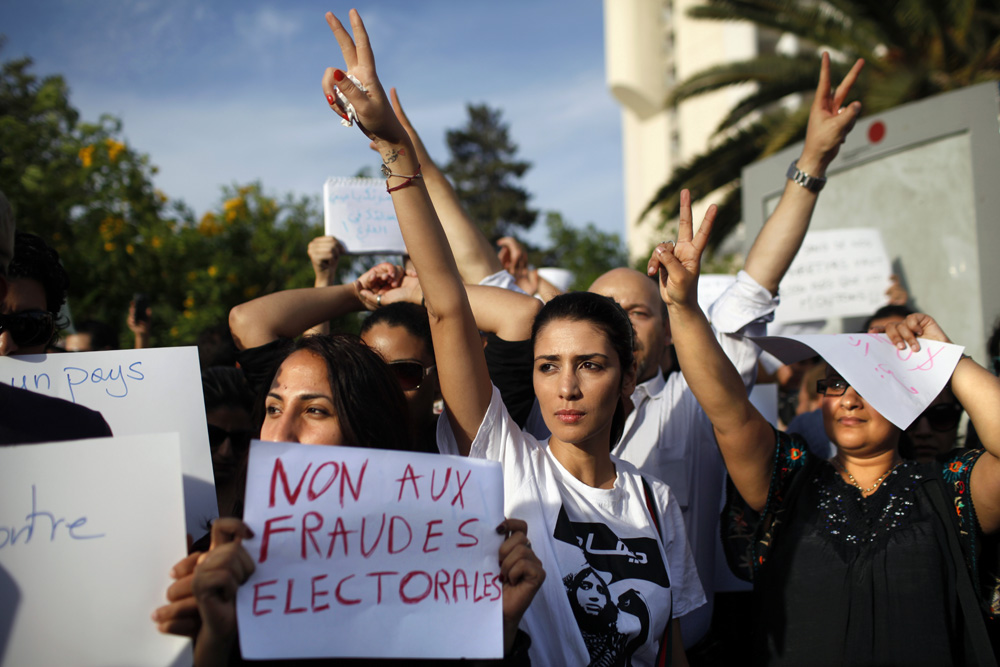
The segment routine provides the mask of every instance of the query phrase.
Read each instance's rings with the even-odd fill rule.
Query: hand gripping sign
[[[503,652],[498,550],[504,538],[494,531],[503,520],[502,474],[498,463],[457,457],[367,449],[254,442],[251,447],[244,518],[255,534],[243,544],[255,562],[256,571],[239,590],[236,603],[242,656],[252,659],[343,657],[500,658]]]

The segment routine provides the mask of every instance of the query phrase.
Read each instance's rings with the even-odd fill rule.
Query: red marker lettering
[[[479,519],[469,519],[459,524],[458,533],[464,537],[468,538],[472,541],[459,543],[455,547],[461,548],[465,548],[474,546],[478,544],[478,538],[472,534],[464,532],[465,527],[469,524],[478,523]]]
[[[355,576],[354,574],[346,576],[339,582],[335,590],[335,596],[338,602],[343,605],[353,605],[358,604],[362,601],[360,599],[346,598],[341,594],[341,589],[345,582]]]
[[[362,518],[361,537],[360,535],[361,547],[361,551],[364,558],[369,558],[379,544],[385,525],[386,516],[383,512],[378,534],[370,549],[365,549],[365,538],[367,517]]]
[[[278,528],[272,528],[272,524],[281,521],[291,519],[293,515],[284,515],[266,520],[261,541],[261,548],[259,562],[263,563],[267,560],[270,538],[272,534],[284,532],[293,532],[294,529],[290,527]]]
[[[433,501],[438,501],[444,494],[447,489],[451,471],[451,467],[447,467],[443,484],[439,493],[435,494],[434,485],[437,470],[432,471],[431,490],[431,496]]]
[[[441,520],[432,520],[427,523],[427,530],[423,547],[423,552],[427,553],[440,550],[439,546],[431,548],[428,547],[428,543],[432,537],[440,537],[444,534],[440,532],[433,532],[431,527],[435,524],[440,524],[444,522]]]
[[[451,503],[453,507],[456,502],[460,502],[463,509],[464,509],[464,500],[462,494],[465,484],[468,480],[471,474],[471,470],[466,472],[464,480],[460,478],[460,473],[456,472],[456,479],[458,483],[458,488],[456,494]]]
[[[302,522],[301,556],[304,561],[307,557],[307,537],[312,543],[313,547],[318,555],[321,555],[321,551],[313,534],[321,528],[323,524],[323,516],[315,511],[310,511],[303,515]],[[310,526],[309,521],[310,517],[314,517],[317,522],[315,525]]]
[[[327,559],[332,556],[338,537],[342,538],[343,542],[343,550],[344,556],[348,556],[348,543],[347,536],[351,533],[359,532],[355,530],[347,530],[341,517],[338,517],[336,521],[334,530],[329,533],[330,538],[331,538],[327,555]]]
[[[414,604],[419,602],[426,598],[431,592],[433,588],[433,581],[431,577],[428,573],[420,571],[413,571],[404,576],[400,583],[399,593],[402,601],[406,604]],[[415,596],[408,595],[405,590],[407,584],[417,576],[421,576],[426,578],[426,589],[421,593]]]
[[[393,516],[390,520],[390,527],[388,543],[388,550],[390,554],[396,554],[406,549],[412,541],[412,531],[407,521],[403,517],[397,516]],[[399,548],[398,549],[394,548],[396,532],[394,528],[397,520],[401,521],[407,532],[407,537],[406,544]]]
[[[450,602],[446,587],[451,578],[447,570],[441,569],[436,572],[434,578],[434,599],[438,600],[440,595],[446,603]]]
[[[270,580],[254,584],[254,590],[252,610],[254,616],[259,616],[268,614],[273,611],[270,609],[258,610],[258,602],[264,600],[272,600],[277,599],[272,595],[261,595],[260,590],[262,587],[276,584],[278,580]]]
[[[282,483],[286,499],[290,505],[294,505],[296,502],[307,474],[312,464],[308,464],[299,481],[294,492],[291,492],[286,474],[281,459],[276,458],[270,482],[270,490],[269,507],[275,507],[276,488],[279,475]]]
[[[317,598],[329,595],[329,591],[324,590],[320,591],[317,591],[316,586],[317,582],[323,579],[327,578],[328,574],[323,574],[312,577],[311,582],[311,611],[315,613],[329,608],[331,606],[327,603],[320,606],[315,605]]]
[[[469,586],[466,573],[461,569],[457,569],[454,574],[452,581],[452,595],[456,602],[460,599],[459,595],[459,591],[461,588],[461,599],[468,600]]]
[[[366,459],[358,476],[357,487],[355,488],[351,481],[346,465],[342,467],[341,474],[340,497],[340,504],[343,509],[344,506],[344,497],[345,487],[349,489],[353,498],[356,503],[359,499],[364,476],[368,462]]]
[[[291,601],[293,593],[293,589],[294,579],[289,578],[287,582],[286,595],[286,603],[284,611],[285,614],[305,613],[306,609],[305,607],[295,608],[291,608]]]
[[[327,461],[320,465],[314,472],[310,480],[309,486],[307,490],[307,497],[311,502],[322,495],[332,485],[336,478],[340,469],[338,463],[331,461]],[[326,481],[322,488],[317,493],[314,489],[317,477],[322,469],[328,466],[333,466],[332,473]]]
[[[382,600],[382,576],[393,576],[398,575],[398,572],[393,572],[385,571],[383,572],[374,572],[366,574],[370,577],[374,576],[378,578],[377,595],[377,604],[380,604]]]
[[[408,481],[412,484],[414,493],[415,499],[419,500],[419,491],[416,481],[422,476],[417,476],[413,470],[411,465],[407,464],[403,477],[396,480],[399,484],[399,492],[397,502],[401,501],[402,498],[404,485]]]

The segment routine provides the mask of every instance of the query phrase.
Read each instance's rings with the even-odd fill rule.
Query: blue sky
[[[322,15],[329,10],[344,18],[352,4],[337,2],[202,2],[195,0],[10,0],[0,4],[0,31],[8,36],[0,58],[33,57],[36,75],[63,73],[71,89],[71,101],[88,121],[105,112],[121,117],[129,145],[149,154],[160,169],[155,184],[170,197],[185,200],[199,215],[219,200],[221,185],[260,180],[268,193],[318,195],[327,176],[351,176],[364,166],[377,167],[378,161],[356,129],[343,129],[323,98],[319,80],[326,66],[342,66],[341,55]],[[444,0],[361,0],[356,4],[369,30],[383,84],[398,87],[404,107],[436,160],[447,161],[444,130],[464,124],[466,103],[485,103],[501,109],[521,158],[534,164],[523,180],[536,209],[560,211],[575,227],[589,222],[624,236],[620,111],[604,84],[603,12],[600,0],[506,0],[499,2]],[[539,242],[545,237],[536,230],[530,237]]]

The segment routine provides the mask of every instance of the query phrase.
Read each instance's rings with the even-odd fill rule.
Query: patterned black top
[[[750,653],[759,664],[779,665],[824,664],[934,665],[967,664],[969,655],[965,642],[966,627],[957,593],[956,569],[946,530],[957,530],[966,566],[978,583],[985,612],[1000,612],[1000,582],[992,572],[980,574],[982,540],[969,493],[969,473],[982,450],[962,451],[942,464],[903,463],[867,498],[846,482],[829,462],[811,455],[798,437],[778,432],[774,470],[764,511],[760,514],[749,508],[731,485],[723,518],[723,540],[730,566],[737,575],[754,583],[758,645]],[[928,487],[937,483],[954,515],[943,517],[935,510]]]

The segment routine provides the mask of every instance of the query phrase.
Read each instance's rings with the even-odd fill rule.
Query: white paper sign
[[[914,353],[909,347],[899,351],[884,334],[846,334],[828,335],[816,334],[781,337],[751,337],[754,342],[786,363],[791,363],[816,355],[823,357],[869,404],[896,426],[905,430],[923,411],[945,386],[961,357],[965,347],[919,338],[920,350]]]
[[[503,654],[498,551],[503,539],[494,530],[503,521],[502,472],[498,463],[458,457],[367,449],[253,442],[251,446],[244,518],[256,536],[244,543],[257,568],[237,594],[241,654],[250,659],[345,657],[498,658]]]
[[[159,633],[149,615],[165,602],[170,568],[186,555],[179,443],[175,433],[0,447],[0,665],[160,666],[192,664],[189,639]]]
[[[886,291],[890,284],[891,267],[878,228],[852,228],[809,232],[780,285],[780,304],[775,313],[775,320],[781,322],[794,322],[868,315],[886,303]]]
[[[383,180],[356,178],[329,178],[324,184],[324,202],[325,234],[338,237],[347,252],[356,254],[375,253],[406,254],[405,246],[390,195]]]
[[[218,514],[197,347],[172,347],[146,349],[0,357],[0,382],[74,402],[101,413],[115,436],[177,432],[180,438],[186,512],[187,532],[197,539],[206,532],[206,527]]]

